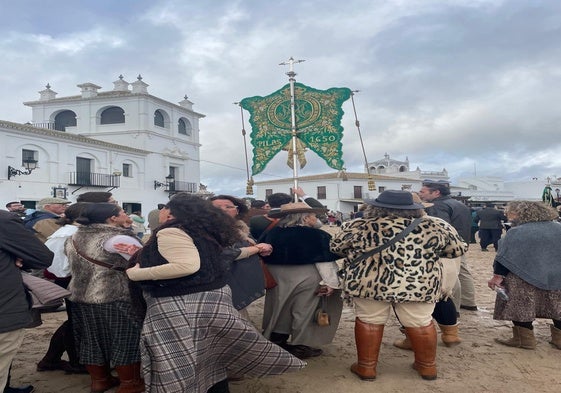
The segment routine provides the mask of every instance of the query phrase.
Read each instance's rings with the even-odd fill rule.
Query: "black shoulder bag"
[[[360,262],[365,259],[377,253],[378,253],[394,244],[400,240],[406,237],[411,231],[415,229],[422,220],[422,218],[417,218],[412,221],[410,225],[409,225],[401,232],[389,241],[369,251],[364,253],[350,262],[348,267],[353,268]]]

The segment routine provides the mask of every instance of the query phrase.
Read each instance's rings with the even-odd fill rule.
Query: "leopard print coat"
[[[407,227],[413,221],[408,218],[398,218],[356,219],[344,224],[341,231],[331,239],[330,247],[333,253],[345,256],[343,268],[344,290],[350,297],[368,298],[379,301],[399,303],[406,302],[424,302],[433,303],[438,301],[441,295],[442,266],[439,258],[453,258],[463,255],[467,250],[468,246],[459,236],[456,230],[444,220],[434,217],[424,216],[420,224],[403,239],[378,253],[359,262],[354,266],[350,266],[350,262],[369,250],[389,241]]]

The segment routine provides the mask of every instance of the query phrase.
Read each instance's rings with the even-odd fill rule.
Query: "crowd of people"
[[[298,187],[291,194],[278,193],[251,203],[231,195],[219,195],[206,199],[180,192],[150,211],[146,220],[138,210],[128,215],[109,192],[89,192],[79,195],[76,203],[55,197],[42,198],[30,212],[19,202],[10,202],[0,214],[0,313],[11,316],[0,321],[0,383],[6,393],[32,393],[33,386],[10,387],[10,368],[27,326],[32,326],[31,299],[24,288],[22,274],[38,275],[71,292],[64,303],[68,318],[53,334],[46,354],[37,362],[37,372],[58,371],[89,374],[92,393],[100,393],[116,387],[118,393],[155,392],[228,393],[229,381],[296,371],[306,366],[306,359],[323,355],[322,346],[333,342],[345,302],[354,309],[357,359],[349,368],[360,380],[375,380],[385,324],[393,310],[405,336],[393,345],[413,352],[413,367],[423,380],[436,380],[437,325],[445,346],[460,345],[459,310],[477,310],[474,285],[466,255],[476,222],[482,251],[492,244],[497,252],[488,286],[498,292],[493,318],[513,322],[513,338],[495,340],[500,344],[527,349],[537,347],[532,322],[537,318],[552,319],[550,344],[561,350],[561,267],[558,263],[561,231],[557,211],[540,202],[517,201],[508,203],[504,213],[491,205],[475,212],[451,196],[448,182],[426,180],[418,193],[390,189],[364,204],[350,220],[339,222],[333,236],[320,227],[338,217]],[[246,307],[264,296],[264,304],[260,331],[251,321]],[[503,223],[508,221],[512,227],[501,240]]]

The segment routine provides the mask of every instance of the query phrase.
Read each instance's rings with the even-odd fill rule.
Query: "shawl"
[[[561,290],[561,224],[553,221],[532,222],[519,225],[510,229],[499,243],[499,248],[495,261],[504,266],[511,272],[530,284],[544,290]]]
[[[332,261],[339,259],[340,257],[334,253],[330,252],[329,245],[331,237],[328,233],[320,229],[302,226],[286,227],[285,228],[276,226],[267,233],[264,242],[272,245],[273,249],[272,254],[263,258],[266,264],[285,265],[301,265]]]

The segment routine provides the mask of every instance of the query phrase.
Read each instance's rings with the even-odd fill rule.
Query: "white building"
[[[529,180],[513,181],[506,181],[499,177],[489,176],[475,176],[477,177],[464,178],[458,180],[458,186],[461,190],[463,196],[468,196],[471,204],[476,205],[480,205],[486,202],[505,203],[512,200],[531,200],[536,201],[541,199],[544,188],[548,183],[551,187],[555,198],[561,201],[561,179],[555,178],[550,178],[542,179],[535,177]]]
[[[375,181],[375,190],[368,190],[368,175],[364,173],[353,173],[335,172],[302,177],[298,177],[298,185],[302,187],[306,193],[322,202],[328,209],[343,212],[346,218],[351,211],[356,211],[364,199],[375,198],[384,190],[391,189],[419,191],[424,179],[451,181],[445,168],[441,171],[423,171],[418,167],[414,170],[410,170],[409,161],[407,157],[404,161],[392,159],[387,152],[382,159],[368,163],[368,168]],[[526,181],[504,181],[501,177],[489,176],[476,176],[457,180],[457,184],[450,184],[452,197],[474,206],[480,206],[488,202],[504,204],[512,200],[541,200],[543,190],[546,184],[551,186],[554,198],[561,204],[561,178],[553,177],[542,179],[536,178]],[[292,178],[286,178],[277,180],[256,182],[256,199],[265,199],[270,194],[280,192],[289,193],[294,183]]]
[[[368,190],[368,173],[358,173],[336,172],[307,176],[298,177],[298,185],[303,188],[306,193],[320,201],[330,210],[343,212],[345,219],[349,216],[350,212],[357,211],[359,205],[363,203],[364,199],[375,199],[382,191],[390,189],[418,191],[421,187],[422,180],[428,178],[435,180],[449,180],[447,170],[430,172],[422,171],[418,168],[414,171],[409,171],[409,160],[401,161],[392,159],[386,153],[383,159],[368,163],[369,169],[375,184],[374,190]],[[265,200],[269,194],[280,192],[289,193],[294,183],[292,178],[284,178],[275,180],[255,182],[256,190],[256,198]]]
[[[88,191],[110,191],[128,212],[140,210],[146,213],[158,204],[166,201],[171,193],[183,191],[197,193],[200,185],[199,148],[199,120],[205,116],[192,110],[193,103],[185,97],[178,105],[149,94],[140,74],[135,82],[128,84],[121,75],[110,91],[100,92],[101,87],[91,83],[78,84],[82,94],[58,98],[48,84],[41,92],[39,100],[23,103],[32,108],[32,123],[20,124],[0,120],[0,137],[2,141],[0,161],[6,175],[0,176],[1,204],[20,199],[27,207],[34,207],[36,201],[47,196],[64,196],[74,202],[78,194]],[[30,173],[25,167],[36,167]]]

